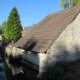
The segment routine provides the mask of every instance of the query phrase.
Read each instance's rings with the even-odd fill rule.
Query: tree
[[[21,38],[21,34],[22,28],[20,20],[20,15],[19,17],[18,11],[16,7],[14,7],[11,11],[8,17],[7,24],[4,28],[4,35],[5,39],[9,42],[15,42]]]
[[[6,25],[6,21],[4,21],[4,23],[3,21],[1,25],[2,33],[3,35],[4,30],[3,30]]]
[[[2,27],[0,25],[0,35],[2,35]]]
[[[2,24],[0,26],[0,34],[3,35],[3,29],[6,25],[6,21],[2,22]]]
[[[80,0],[60,0],[60,6],[65,9],[68,8],[75,6],[76,6],[80,5]]]

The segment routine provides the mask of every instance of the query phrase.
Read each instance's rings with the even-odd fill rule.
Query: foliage
[[[69,8],[70,6],[69,5],[69,1],[71,0],[60,0],[60,6],[65,9],[65,8]]]
[[[60,3],[61,7],[65,9],[66,8],[67,8],[80,5],[80,0],[60,0]]]
[[[9,42],[15,42],[20,39],[21,35],[22,28],[20,20],[20,15],[19,17],[18,11],[16,7],[14,7],[11,11],[8,17],[7,25],[4,27],[4,35],[5,39]]]
[[[2,36],[3,32],[3,29],[6,25],[6,21],[2,22],[2,24],[0,26],[0,33]]]
[[[61,75],[62,77],[64,73],[65,75],[65,72],[73,70],[71,71],[74,71],[73,68],[66,63],[57,63],[55,66],[50,68],[40,76],[42,77],[38,79],[41,80],[62,80],[58,78],[60,78],[61,77],[62,79]]]
[[[0,35],[2,35],[2,27],[0,25]]]

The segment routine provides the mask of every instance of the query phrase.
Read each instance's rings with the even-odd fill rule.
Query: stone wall
[[[7,56],[10,56],[12,52],[12,45],[11,47],[10,45],[5,48],[5,53],[7,53]]]
[[[11,56],[15,59],[18,59],[23,63],[35,69],[35,70],[39,70],[39,62],[38,53],[34,53],[29,51],[26,51],[22,49],[14,47],[10,45],[6,47],[5,52],[6,54],[7,52],[7,56]],[[21,58],[23,59],[20,59]]]
[[[5,54],[6,52],[9,57],[11,55],[14,59],[19,57],[20,55],[20,58],[25,50],[14,47],[10,45],[6,47],[5,52]]]
[[[25,50],[14,47],[12,49],[12,55],[15,59],[16,58],[20,56],[22,56],[22,55]]]
[[[53,65],[57,62],[61,62],[59,61],[64,62],[64,61],[67,62],[75,61],[79,59],[80,59],[80,15],[79,13],[75,20],[66,27],[66,28],[55,41],[47,52],[48,53],[50,53],[44,56],[45,58],[46,56],[46,61],[44,62],[39,62],[41,63],[40,66],[39,72],[41,73],[45,71],[47,67],[48,69],[48,67]],[[42,59],[42,57],[39,58]]]
[[[20,61],[32,68],[38,71],[39,69],[39,60],[38,53],[36,53],[28,51],[24,51],[22,57],[22,61]]]
[[[36,70],[40,71],[40,73],[43,69],[43,66],[45,66],[45,64],[47,61],[46,62],[47,58],[47,54],[48,55],[50,54],[40,53],[36,53],[28,51],[24,51],[22,57],[23,60],[21,61],[24,63],[27,65],[28,65]]]
[[[28,60],[38,65],[39,65],[39,62],[38,53],[36,53],[28,51],[27,52],[25,51],[22,56],[23,59]]]

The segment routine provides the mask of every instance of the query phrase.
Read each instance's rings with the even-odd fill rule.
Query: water
[[[0,63],[0,80],[7,80],[6,77],[5,71],[4,68],[3,63]]]
[[[12,62],[11,63],[7,57],[6,57],[4,62],[1,63],[0,61],[0,67],[2,70],[3,71],[0,70],[0,80],[36,80],[36,75],[37,77],[38,72],[25,65],[21,63],[16,61]]]

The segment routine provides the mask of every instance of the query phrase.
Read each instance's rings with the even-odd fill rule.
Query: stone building
[[[29,32],[18,41],[14,44],[13,51],[12,51],[14,55],[21,54],[23,59],[22,62],[23,62],[28,65],[32,67],[37,70],[39,70],[39,73],[41,73],[47,69],[48,67],[53,65],[57,62],[63,61],[68,62],[75,61],[79,59],[80,59],[80,6],[78,6],[76,7],[71,8],[64,10],[60,11],[55,13],[49,14],[32,28]]]

